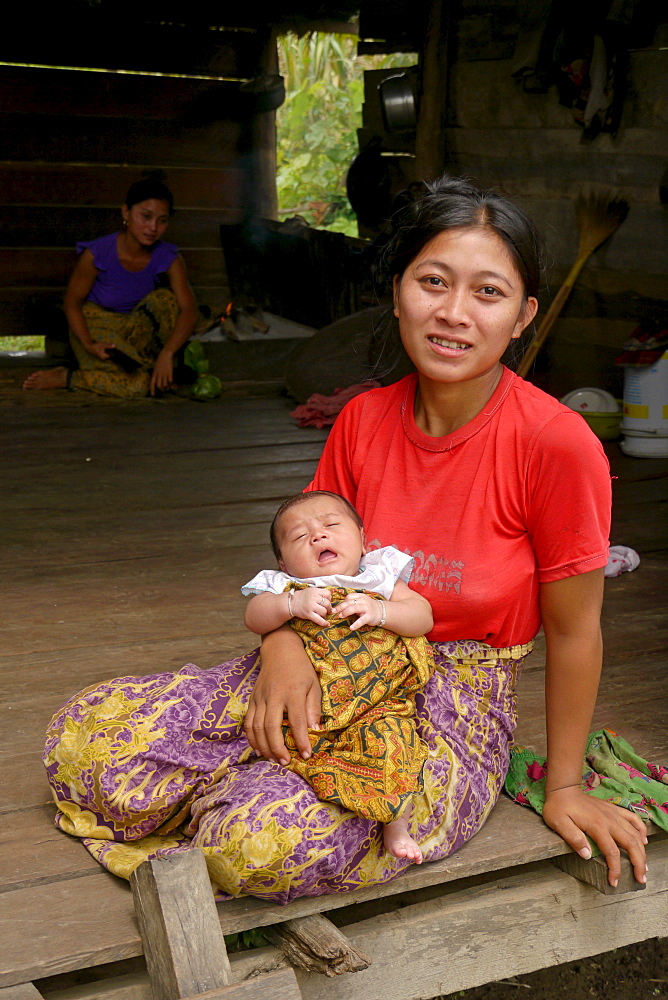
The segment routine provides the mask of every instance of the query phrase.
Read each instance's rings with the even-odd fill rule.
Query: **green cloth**
[[[582,789],[587,793],[633,811],[662,829],[668,831],[668,767],[653,764],[640,757],[627,741],[608,728],[591,733],[588,738],[582,772]],[[531,807],[541,815],[543,810],[547,769],[546,757],[536,754],[529,748],[516,746],[511,749],[511,760],[504,787],[505,792],[516,802]]]

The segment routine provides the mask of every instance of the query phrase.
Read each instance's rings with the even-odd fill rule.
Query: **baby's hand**
[[[350,626],[351,630],[357,629],[366,624],[372,626],[379,625],[384,615],[385,606],[383,602],[375,599],[365,594],[350,594],[337,606],[336,613],[337,617],[341,618],[357,616]]]
[[[324,627],[329,624],[326,618],[332,611],[330,591],[326,588],[309,587],[292,592],[291,607],[293,616],[309,620]]]

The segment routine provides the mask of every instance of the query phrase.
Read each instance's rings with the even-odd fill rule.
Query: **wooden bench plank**
[[[217,990],[195,995],[202,1000],[301,1000],[302,996],[293,969],[285,968],[261,975],[240,983],[234,983]]]
[[[548,866],[529,866],[522,872],[477,888],[469,889],[346,926],[345,932],[352,942],[370,955],[373,964],[367,971],[326,980],[314,973],[296,972],[304,1000],[407,1000],[411,997],[434,997],[589,956],[651,937],[668,935],[668,909],[664,903],[668,884],[668,841],[662,842],[652,856],[651,866],[656,875],[647,892],[608,897]]]
[[[0,1000],[44,1000],[38,989],[31,983],[18,984],[18,985],[0,988]]]

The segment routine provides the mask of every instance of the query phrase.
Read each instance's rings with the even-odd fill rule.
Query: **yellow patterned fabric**
[[[152,369],[159,353],[174,330],[179,310],[176,298],[170,289],[159,289],[150,293],[129,313],[113,312],[91,302],[84,303],[83,310],[89,333],[93,342],[111,343],[141,365],[135,372],[128,373],[111,360],[103,360],[89,354],[75,335],[70,334],[70,342],[79,366],[72,374],[70,384],[71,388],[84,389],[102,395],[126,398],[142,398],[148,394]]]
[[[347,620],[337,619],[334,612],[326,629],[308,620],[295,618],[290,623],[304,641],[305,649],[319,677],[322,693],[322,726],[309,732],[313,754],[306,762],[299,754],[289,729],[285,728],[286,745],[292,754],[290,768],[310,783],[320,799],[336,803],[361,816],[384,823],[397,818],[408,800],[421,786],[421,772],[428,754],[426,744],[418,737],[414,721],[416,692],[425,686],[434,668],[432,649],[424,637],[403,637],[380,627],[364,626],[352,632]],[[333,609],[350,593],[360,592],[342,588],[330,588]],[[379,600],[379,594],[363,592]],[[304,586],[292,583],[293,590]]]

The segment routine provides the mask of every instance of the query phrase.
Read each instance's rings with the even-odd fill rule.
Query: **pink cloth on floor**
[[[375,380],[370,379],[361,383],[353,385],[345,389],[337,388],[330,397],[319,393],[312,394],[305,403],[298,406],[289,414],[302,426],[312,426],[319,428],[333,425],[343,406],[352,398],[370,389],[380,387],[381,383]]]

